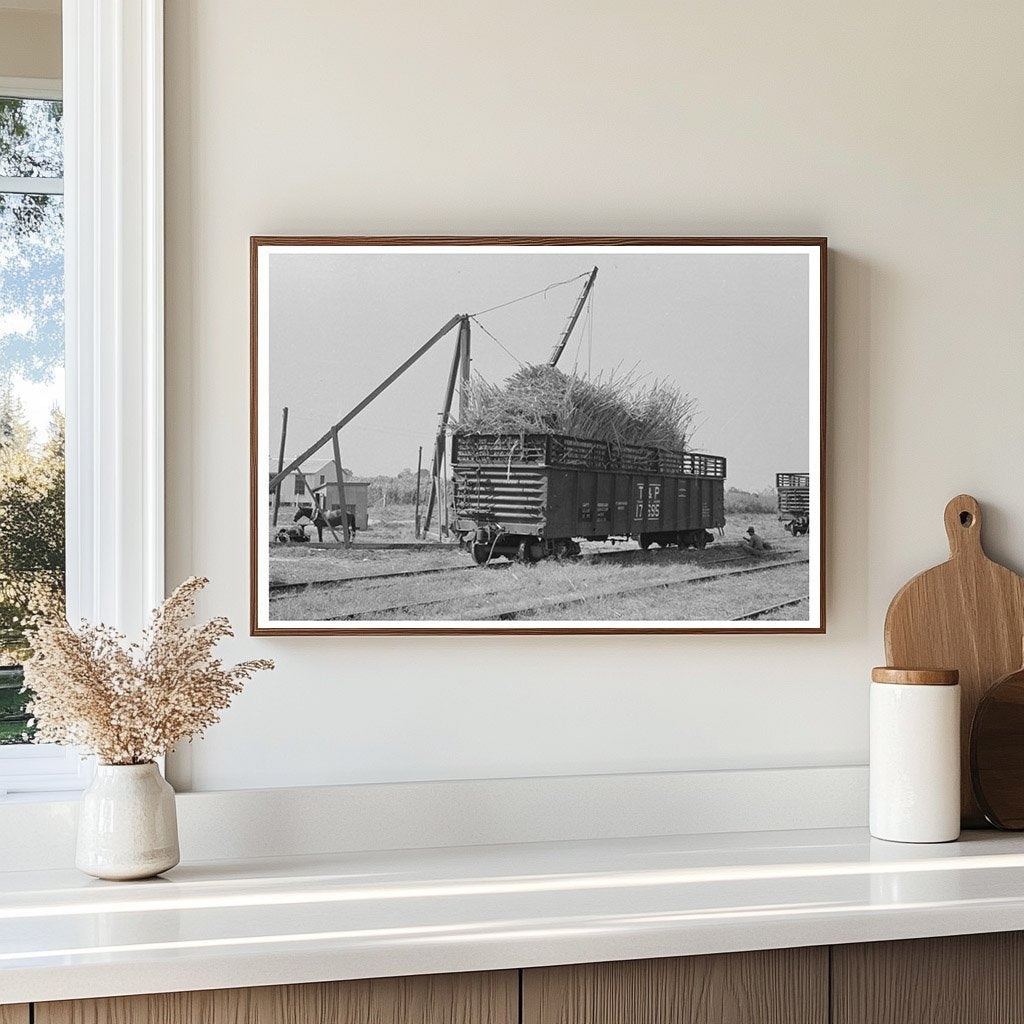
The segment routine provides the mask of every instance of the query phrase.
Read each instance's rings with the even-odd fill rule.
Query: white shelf
[[[0,1003],[124,994],[504,968],[1024,929],[1024,837],[992,832],[967,833],[958,844],[904,846],[873,841],[860,829],[839,829],[534,843],[183,864],[158,881],[123,884],[97,882],[68,869],[0,873]]]

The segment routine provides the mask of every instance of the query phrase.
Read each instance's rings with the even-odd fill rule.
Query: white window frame
[[[69,618],[103,621],[136,636],[150,611],[164,596],[163,201],[163,0],[63,0],[63,83],[35,82],[64,100],[65,238],[66,495],[67,601]],[[0,793],[58,793],[85,787],[93,767],[75,752],[47,746],[0,748]]]
[[[57,79],[0,76],[0,96],[27,99],[62,100],[63,96],[62,81]]]
[[[62,100],[62,82],[56,79],[40,79],[0,76],[0,97],[10,98],[58,101]],[[64,178],[44,177],[11,177],[0,175],[0,192],[28,194],[64,194]]]

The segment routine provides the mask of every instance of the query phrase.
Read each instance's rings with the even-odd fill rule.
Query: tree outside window
[[[20,662],[31,653],[30,615],[43,608],[63,607],[65,576],[63,367],[64,356],[63,283],[64,218],[62,105],[59,101],[0,97],[0,744],[19,743],[31,738],[31,728],[23,707],[28,696],[21,693]]]

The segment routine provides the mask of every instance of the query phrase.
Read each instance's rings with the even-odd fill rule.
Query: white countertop
[[[890,844],[869,839],[864,829],[818,830],[504,845],[183,864],[158,880],[108,884],[65,870],[0,872],[0,1003],[516,967],[1024,929],[1024,836],[992,832],[966,833],[959,843],[926,846]]]

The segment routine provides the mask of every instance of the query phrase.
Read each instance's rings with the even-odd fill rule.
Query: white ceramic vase
[[[98,879],[127,880],[151,877],[175,866],[180,860],[174,791],[161,775],[156,763],[137,765],[97,765],[93,781],[81,798],[75,866]]]

